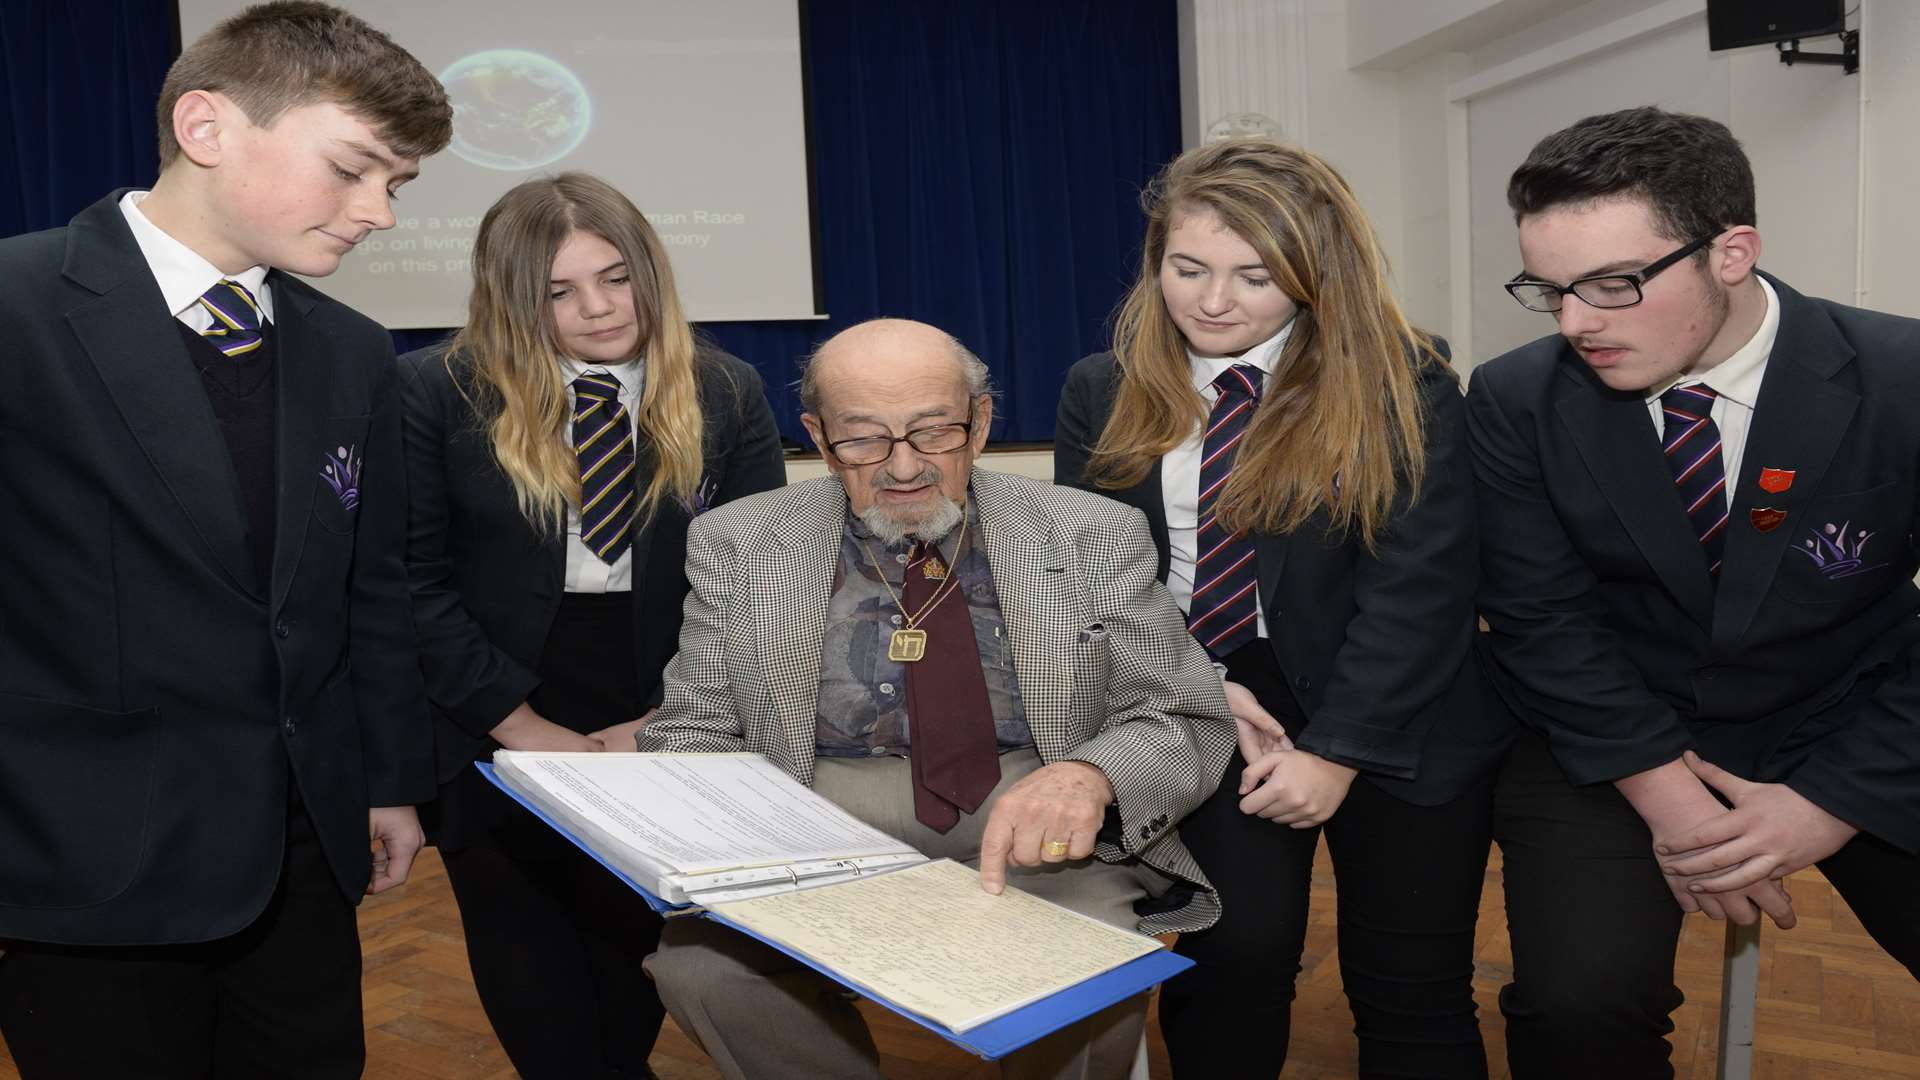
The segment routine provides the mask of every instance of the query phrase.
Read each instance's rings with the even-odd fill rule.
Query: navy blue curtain
[[[952,331],[986,360],[1004,394],[994,438],[1003,441],[1050,441],[1061,376],[1075,359],[1105,346],[1106,320],[1137,269],[1142,226],[1137,194],[1154,172],[1179,151],[1175,0],[806,0],[812,159],[825,320],[704,324],[705,336],[760,368],[785,435],[801,438],[793,381],[812,345],[839,329],[878,315],[916,318]],[[170,56],[171,6],[164,0],[8,0],[0,5],[0,73],[8,98],[0,117],[0,144],[14,149],[17,176],[0,169],[0,235],[57,225],[113,187],[151,183],[155,173],[153,103]],[[403,350],[437,340],[445,332],[401,331],[394,336]]]

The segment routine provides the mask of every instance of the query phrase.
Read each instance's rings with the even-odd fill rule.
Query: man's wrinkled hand
[[[996,801],[985,823],[980,854],[980,877],[984,890],[997,895],[1005,889],[1007,865],[1030,866],[1084,859],[1090,856],[1107,807],[1115,800],[1112,786],[1100,768],[1082,762],[1064,761],[1044,766],[1011,785]]]
[[[369,812],[370,842],[379,845],[372,851],[372,876],[366,890],[369,896],[405,883],[415,858],[424,845],[424,834],[413,806],[373,807]]]

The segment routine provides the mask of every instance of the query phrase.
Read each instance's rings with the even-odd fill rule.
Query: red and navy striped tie
[[[1225,657],[1257,636],[1257,574],[1254,539],[1247,532],[1228,534],[1215,517],[1215,504],[1229,477],[1241,440],[1257,406],[1264,373],[1250,365],[1234,365],[1213,381],[1218,395],[1208,417],[1199,482],[1199,525],[1196,538],[1198,555],[1194,573],[1194,589],[1189,614],[1189,629],[1214,657]]]
[[[612,566],[627,550],[630,542],[635,492],[634,478],[635,456],[629,416],[618,400],[620,383],[610,372],[589,371],[574,381],[575,403],[572,426],[581,483],[580,533],[582,542],[603,561]]]
[[[1705,553],[1710,575],[1718,576],[1723,559],[1728,512],[1721,436],[1710,414],[1718,393],[1703,384],[1672,388],[1660,396],[1664,419],[1663,449],[1693,530]]]

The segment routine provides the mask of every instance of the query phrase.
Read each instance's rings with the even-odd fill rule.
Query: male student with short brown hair
[[[0,241],[0,567],[0,1030],[27,1080],[51,1077],[358,1076],[364,1063],[354,902],[404,880],[422,834],[412,806],[434,793],[429,730],[402,563],[405,505],[392,346],[384,329],[290,275],[325,276],[367,234],[392,226],[391,194],[451,138],[451,110],[441,86],[414,58],[361,20],[324,4],[298,0],[254,6],[212,29],[176,62],[160,99],[162,174],[151,191],[115,191],[59,229]]]

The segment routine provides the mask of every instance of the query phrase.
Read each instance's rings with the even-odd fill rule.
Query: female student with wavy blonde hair
[[[1178,944],[1199,966],[1164,985],[1160,1015],[1176,1077],[1275,1077],[1285,1060],[1316,842],[1324,829],[1338,878],[1340,964],[1359,1037],[1362,1075],[1485,1076],[1486,1066],[1471,995],[1473,931],[1490,830],[1488,774],[1509,722],[1487,692],[1475,654],[1476,527],[1460,392],[1442,342],[1411,327],[1392,297],[1373,230],[1344,180],[1314,155],[1270,140],[1233,140],[1182,154],[1146,192],[1147,231],[1140,274],[1116,316],[1112,351],[1082,359],[1070,372],[1059,407],[1055,479],[1104,493],[1142,509],[1159,544],[1163,577],[1222,672],[1240,729],[1240,749],[1215,796],[1179,826],[1224,902],[1221,923]]]
[[[646,1062],[664,1012],[639,964],[657,945],[660,922],[627,887],[490,786],[470,765],[497,749],[626,750],[660,694],[660,673],[677,648],[687,525],[705,507],[785,483],[780,445],[760,378],[748,364],[698,345],[680,307],[665,249],[638,209],[611,185],[583,173],[566,173],[517,185],[486,212],[475,244],[469,320],[449,344],[402,357],[410,514],[408,558],[417,632],[436,721],[440,798],[432,822],[465,927],[469,958],[483,1005],[516,1069],[527,1079],[650,1076]]]

